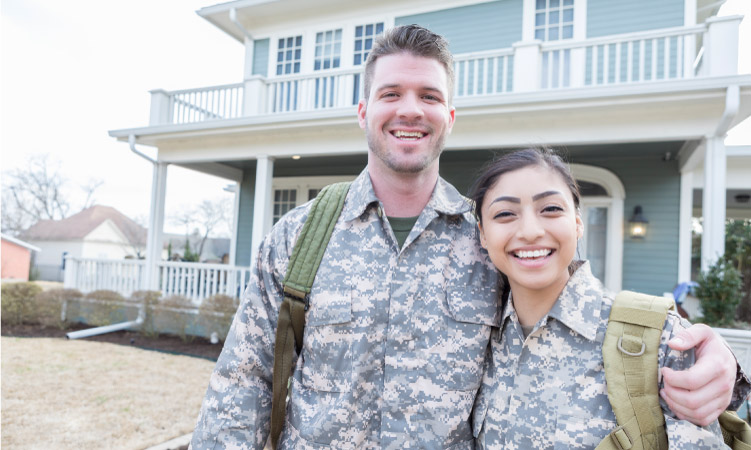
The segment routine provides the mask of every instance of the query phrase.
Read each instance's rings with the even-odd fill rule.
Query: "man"
[[[476,226],[467,201],[438,175],[438,159],[456,116],[450,100],[453,89],[453,61],[445,39],[415,25],[395,28],[378,39],[367,60],[364,79],[365,99],[359,103],[358,118],[368,140],[368,165],[352,185],[312,288],[301,357],[297,359],[291,383],[287,418],[278,447],[283,448],[474,448],[469,417],[481,378],[491,327],[500,325],[498,279],[477,241]],[[309,210],[309,204],[287,213],[261,244],[251,279],[212,378],[193,437],[193,449],[222,447],[262,449],[268,438],[275,334],[282,295],[281,283],[294,245]],[[730,357],[726,364],[709,363],[709,371],[717,369],[723,376],[702,373],[687,376],[690,384],[678,373],[666,374],[665,379],[676,378],[667,398],[686,406],[680,414],[697,414],[693,405],[701,403],[699,418],[727,406],[736,365]],[[712,355],[728,351],[716,338],[703,343]],[[684,344],[693,347],[695,336],[688,334]],[[687,387],[697,391],[686,398]]]

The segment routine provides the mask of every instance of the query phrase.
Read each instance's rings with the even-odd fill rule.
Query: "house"
[[[1,280],[7,280],[29,281],[29,276],[32,256],[32,252],[40,252],[39,248],[28,243],[2,233],[0,236],[1,247],[0,252],[2,259],[0,264]]]
[[[106,206],[94,205],[76,214],[61,220],[41,220],[21,234],[22,238],[44,250],[36,257],[35,266],[39,271],[40,280],[63,281],[64,257],[95,260],[110,260],[137,259],[145,253],[147,230],[114,208]]]
[[[236,84],[173,91],[153,90],[148,125],[110,131],[110,135],[145,157],[138,147],[156,147],[145,286],[164,289],[164,262],[160,261],[167,168],[175,165],[215,175],[237,183],[234,236],[230,250],[232,266],[224,269],[224,279],[239,280],[263,236],[283,213],[311,198],[327,183],[352,179],[365,167],[367,146],[354,114],[362,89],[362,67],[375,36],[393,25],[417,23],[447,37],[455,56],[457,121],[441,158],[441,175],[466,193],[475,171],[495,153],[541,143],[563,149],[583,190],[582,213],[586,229],[579,255],[591,260],[595,274],[612,290],[629,289],[660,294],[691,278],[691,229],[693,216],[703,219],[702,266],[706,267],[724,252],[724,224],[728,209],[749,215],[748,194],[751,190],[751,148],[725,148],[725,133],[751,114],[751,76],[737,74],[740,16],[716,17],[720,3],[713,0],[463,0],[353,2],[338,0],[238,0],[203,8],[198,14],[245,48],[244,72]],[[648,221],[646,235],[631,235],[629,223],[638,218]]]

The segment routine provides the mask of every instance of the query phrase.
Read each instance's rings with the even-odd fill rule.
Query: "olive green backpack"
[[[276,449],[285,420],[289,381],[293,368],[294,355],[301,353],[305,324],[305,314],[309,306],[309,294],[319,266],[342,208],[351,182],[341,182],[324,187],[314,200],[304,225],[292,252],[283,283],[284,298],[279,312],[275,344],[272,392],[272,405],[270,438],[273,449]]]
[[[672,299],[641,294],[623,290],[616,297],[612,307],[603,347],[603,356],[608,396],[619,426],[597,445],[596,450],[626,450],[669,449],[663,414],[659,403],[658,384],[658,353],[663,327],[669,310],[675,308]],[[734,449],[751,450],[751,427],[733,412],[726,411],[719,418],[725,444]]]

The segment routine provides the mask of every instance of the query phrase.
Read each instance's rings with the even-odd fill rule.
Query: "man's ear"
[[[364,98],[359,101],[358,106],[358,110],[357,112],[359,125],[361,129],[365,130],[367,125],[366,118],[367,102]]]

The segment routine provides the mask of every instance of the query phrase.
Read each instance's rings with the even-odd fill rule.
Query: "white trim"
[[[10,236],[2,232],[0,235],[2,239],[14,244],[25,248],[31,251],[41,252],[40,248]]]
[[[697,12],[697,0],[684,0],[684,26],[691,26],[696,24]]]
[[[725,240],[726,196],[726,181],[727,161],[723,137],[708,136],[705,141],[706,148],[704,166],[704,180],[702,206],[703,229],[701,247],[701,270],[705,271],[720,257],[724,254]]]
[[[740,146],[726,146],[726,155],[729,157],[751,157],[751,145],[744,145]]]
[[[680,189],[679,227],[678,278],[677,283],[685,282],[691,280],[691,256],[692,238],[691,233],[692,229],[693,191],[693,172],[681,172]]]
[[[587,0],[574,0],[574,27],[573,40],[585,40],[587,37]]]
[[[535,0],[523,0],[522,25],[522,42],[528,42],[534,40],[534,33],[535,17],[536,7]]]
[[[262,155],[257,158],[253,219],[251,243],[251,266],[259,247],[264,237],[271,227],[271,200],[272,184],[274,165],[274,158],[267,155]]]
[[[236,183],[232,186],[234,195],[233,208],[233,219],[230,246],[229,265],[236,265],[237,251],[237,240],[239,229],[240,196],[241,183]]]
[[[622,284],[623,254],[623,226],[625,189],[619,178],[612,172],[606,169],[587,165],[571,164],[570,167],[575,179],[595,183],[603,187],[611,200],[608,209],[605,280],[603,280],[603,284],[612,291],[617,292],[621,290]],[[606,205],[603,196],[592,199],[602,203],[598,204]],[[591,206],[589,199],[585,205]]]

